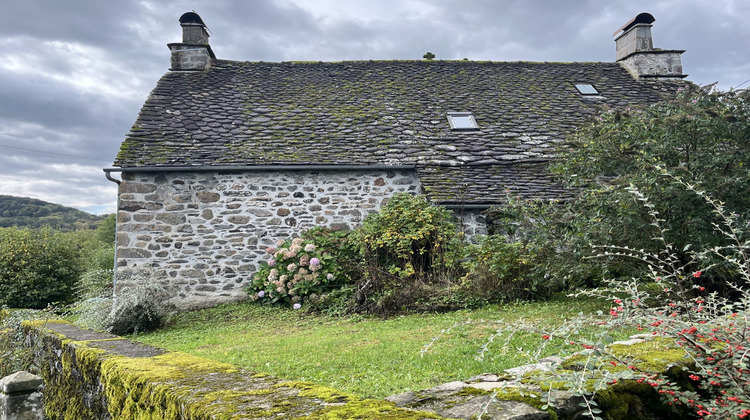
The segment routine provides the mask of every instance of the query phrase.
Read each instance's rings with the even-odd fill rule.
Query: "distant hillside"
[[[31,198],[0,195],[0,227],[18,227],[39,228],[45,226],[50,226],[55,229],[63,231],[70,231],[89,228],[94,230],[106,216],[96,216],[80,210]]]

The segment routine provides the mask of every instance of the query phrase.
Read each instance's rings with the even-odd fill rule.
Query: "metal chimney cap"
[[[621,32],[626,31],[637,24],[646,23],[644,24],[649,24],[653,23],[656,19],[649,13],[644,12],[639,14],[614,32],[613,37],[617,35],[617,34]]]
[[[179,18],[179,22],[182,24],[199,24],[205,26],[205,24],[197,13],[193,12],[186,12]]]

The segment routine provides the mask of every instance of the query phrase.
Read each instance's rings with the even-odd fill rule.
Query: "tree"
[[[739,209],[732,217],[748,221],[750,214],[750,95],[747,91],[720,92],[691,85],[679,90],[675,99],[646,108],[604,112],[572,137],[567,149],[552,167],[553,171],[570,180],[572,185],[585,188],[575,201],[584,218],[597,224],[588,226],[600,236],[597,242],[601,244],[626,245],[637,248],[652,249],[656,246],[651,239],[653,232],[642,227],[649,223],[645,208],[636,204],[625,189],[634,184],[651,202],[665,222],[667,240],[674,245],[684,263],[690,262],[690,248],[723,245],[724,238],[715,227],[718,222],[710,206],[674,182],[672,178],[661,175],[665,171],[701,188],[713,199],[725,203],[728,208]],[[732,280],[731,270],[716,270],[713,280]]]
[[[71,299],[81,269],[78,263],[79,248],[67,235],[55,232],[50,227],[36,230],[11,228],[0,228],[0,306],[5,305],[16,308],[44,308],[50,303],[60,302],[65,303]]]

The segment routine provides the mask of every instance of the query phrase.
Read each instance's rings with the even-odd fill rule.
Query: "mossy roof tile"
[[[293,62],[271,63],[218,60],[209,71],[169,72],[163,76],[147,100],[114,162],[121,168],[150,167],[338,164],[355,165],[418,165],[424,188],[435,201],[450,201],[459,195],[470,202],[492,202],[495,189],[506,190],[524,184],[529,197],[557,197],[561,188],[545,175],[540,163],[553,157],[558,143],[601,108],[646,105],[662,100],[686,82],[636,80],[616,63],[479,62],[467,61],[405,61]],[[479,131],[452,132],[446,119],[447,111],[471,111],[479,126]],[[587,82],[596,86],[601,96],[594,98],[580,95],[574,84]],[[451,176],[450,182],[444,182],[444,174]]]

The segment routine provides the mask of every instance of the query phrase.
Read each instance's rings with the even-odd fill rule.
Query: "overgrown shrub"
[[[613,110],[602,113],[570,139],[569,149],[551,166],[553,170],[576,185],[586,188],[586,193],[573,202],[584,224],[580,232],[595,242],[659,252],[648,231],[642,227],[650,222],[648,214],[624,189],[631,183],[651,198],[651,203],[665,221],[667,241],[674,246],[674,255],[683,263],[689,262],[692,249],[719,245],[725,240],[714,226],[721,222],[706,203],[660,175],[654,167],[659,166],[689,182],[701,185],[713,199],[722,201],[745,219],[748,215],[750,195],[750,91],[721,92],[689,85],[679,91],[675,99],[643,109]],[[730,269],[724,270],[718,267],[701,279],[709,288],[719,290],[726,282],[736,281],[735,273]],[[634,266],[620,265],[628,275],[639,275]]]
[[[83,286],[75,302],[66,308],[67,317],[81,327],[108,332],[119,335],[152,331],[164,325],[177,309],[169,300],[172,295],[163,282],[148,271],[136,272],[122,272],[118,277],[117,293],[114,297],[111,281],[111,269],[101,272],[90,272],[82,277]]]
[[[276,247],[267,248],[268,261],[262,263],[247,289],[252,300],[270,303],[290,304],[299,309],[307,298],[318,300],[320,296],[332,291],[351,281],[354,258],[348,251],[347,237],[348,233],[321,228],[314,228],[301,237],[279,241]]]
[[[460,275],[460,261],[463,251],[462,242],[450,212],[444,208],[430,205],[424,197],[401,193],[393,196],[379,212],[368,215],[356,234],[367,269],[357,284],[356,302],[360,311],[386,314],[417,306],[420,301],[433,300],[438,295],[450,292]]]
[[[75,323],[82,327],[97,330],[103,330],[107,329],[107,320],[112,308],[113,272],[112,268],[107,270],[95,270],[89,271],[81,276],[77,285],[75,293],[75,301],[66,307],[65,311]]]
[[[490,342],[505,339],[505,346],[509,346],[510,339],[521,330],[541,335],[543,345],[535,351],[528,352],[531,361],[536,361],[544,349],[557,348],[560,356],[573,356],[562,363],[551,365],[548,373],[537,372],[540,390],[537,394],[545,408],[554,405],[553,392],[561,388],[582,396],[585,415],[594,419],[606,419],[692,416],[705,419],[750,418],[750,350],[748,346],[750,306],[750,226],[748,219],[726,209],[723,204],[697,188],[662,171],[660,175],[712,209],[717,231],[724,239],[722,244],[702,249],[692,248],[689,262],[684,262],[676,247],[669,242],[668,225],[648,196],[635,187],[629,188],[652,222],[648,227],[661,251],[655,253],[619,246],[601,248],[600,258],[633,260],[643,266],[643,276],[625,280],[609,280],[600,288],[581,291],[576,294],[603,298],[612,303],[609,313],[587,316],[580,314],[557,328],[549,330],[520,321],[510,325],[502,324]],[[718,267],[731,268],[743,287],[733,283],[728,286],[735,292],[731,301],[701,284],[702,277]],[[643,346],[611,346],[615,333],[635,330],[651,340]],[[661,398],[661,406],[648,408],[659,412],[648,412],[641,398]],[[617,396],[626,389],[636,389],[639,395]],[[480,356],[490,347],[484,346]]]
[[[119,335],[152,331],[164,325],[177,308],[169,300],[171,296],[170,292],[160,279],[156,278],[151,272],[133,274],[127,277],[118,278],[118,285],[115,297],[111,300],[110,310],[104,322],[104,330]]]
[[[57,318],[54,314],[54,308],[47,308],[43,310],[17,309],[10,309],[3,307],[0,311],[0,378],[22,370],[33,371],[34,355],[33,349],[29,349],[24,343],[25,335],[22,325],[22,321],[39,320],[48,320],[51,318]]]
[[[463,264],[467,274],[461,279],[461,285],[468,295],[482,298],[488,302],[492,302],[539,299],[549,297],[552,292],[556,291],[555,285],[542,273],[537,272],[533,266],[536,256],[536,250],[520,242],[508,242],[508,238],[500,235],[492,235],[479,238],[479,244],[467,247],[467,261]]]
[[[362,261],[359,251],[359,245],[352,238],[352,231],[347,231],[318,226],[305,231],[301,233],[301,237],[307,241],[314,243],[319,251],[330,256],[332,263],[329,267],[330,272],[337,278],[342,279],[342,283],[351,283],[357,280],[362,274]]]
[[[0,228],[0,305],[6,305],[17,308],[43,308],[54,302],[66,303],[71,300],[76,282],[81,271],[81,267],[77,263],[79,255],[79,247],[67,236],[47,228],[35,230],[11,228]]]
[[[606,243],[613,231],[610,225],[604,222],[607,216],[598,211],[602,194],[594,191],[583,190],[574,198],[567,201],[523,200],[508,196],[503,204],[492,208],[488,215],[492,222],[491,229],[495,234],[506,236],[511,240],[522,244],[526,251],[524,260],[535,283],[547,285],[552,290],[572,290],[577,288],[598,286],[602,278],[624,276],[637,271],[633,265],[626,262],[607,260],[590,260],[592,243]]]

